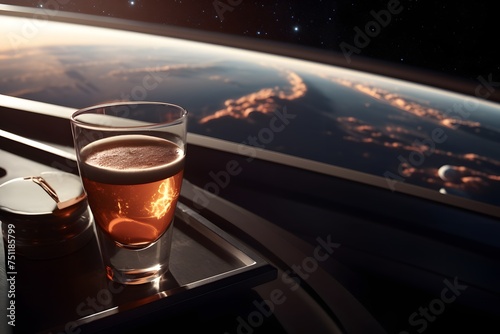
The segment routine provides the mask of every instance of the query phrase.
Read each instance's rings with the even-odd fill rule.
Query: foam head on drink
[[[80,155],[80,169],[84,187],[87,193],[89,204],[99,227],[109,235],[120,246],[134,248],[139,248],[147,246],[159,238],[166,230],[172,222],[178,197],[180,192],[183,175],[184,159],[185,154],[182,148],[170,141],[161,138],[143,135],[121,135],[96,141],[81,149]]]

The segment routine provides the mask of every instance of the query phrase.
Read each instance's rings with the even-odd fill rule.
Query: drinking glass
[[[118,102],[94,106],[76,111],[71,117],[71,125],[79,172],[94,219],[99,248],[108,279],[125,284],[141,284],[156,280],[168,271],[175,211],[183,179],[184,162],[186,154],[187,112],[184,108],[173,104],[157,102]]]

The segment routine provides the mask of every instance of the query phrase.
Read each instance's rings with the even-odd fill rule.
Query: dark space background
[[[460,80],[474,82],[481,76],[495,83],[500,81],[500,54],[495,49],[498,42],[497,12],[493,8],[491,3],[481,2],[470,3],[453,1],[435,2],[418,0],[336,1],[318,0],[314,1],[218,0],[197,1],[193,0],[122,0],[118,1],[23,0],[19,1],[2,1],[0,3],[32,7],[56,8],[60,10],[103,16],[129,19],[231,34],[251,39],[259,39],[289,43],[335,53],[343,52],[342,45],[355,46],[354,40],[358,30],[365,32],[367,27],[374,34],[366,45],[351,54],[351,58],[375,59],[441,74]],[[392,5],[399,9],[399,13],[391,15],[390,20],[385,26],[374,26],[369,23],[374,20],[373,12],[378,13]]]

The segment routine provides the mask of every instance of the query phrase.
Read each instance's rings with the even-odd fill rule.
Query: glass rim
[[[161,126],[171,126],[182,123],[187,118],[188,112],[187,110],[179,105],[167,102],[151,101],[118,101],[112,102],[98,104],[79,109],[72,113],[69,120],[75,125],[88,128],[115,130],[118,129],[144,129]],[[80,120],[77,117],[84,114],[92,114],[87,112],[95,109],[112,107],[117,106],[129,106],[131,105],[161,105],[175,108],[181,111],[179,117],[172,121],[152,123],[146,125],[126,126],[117,126],[101,125]]]

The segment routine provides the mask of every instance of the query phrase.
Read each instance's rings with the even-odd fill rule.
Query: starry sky
[[[500,54],[494,50],[498,40],[498,30],[494,25],[496,13],[489,4],[470,3],[454,1],[441,2],[417,0],[332,1],[324,0],[307,1],[231,0],[154,0],[72,1],[58,1],[60,10],[185,27],[230,34],[248,38],[284,42],[342,54],[350,59],[357,57],[380,60],[426,70],[473,82],[479,77],[491,75],[494,82],[500,81]],[[34,7],[48,6],[49,0],[26,0],[4,1],[0,3]]]

